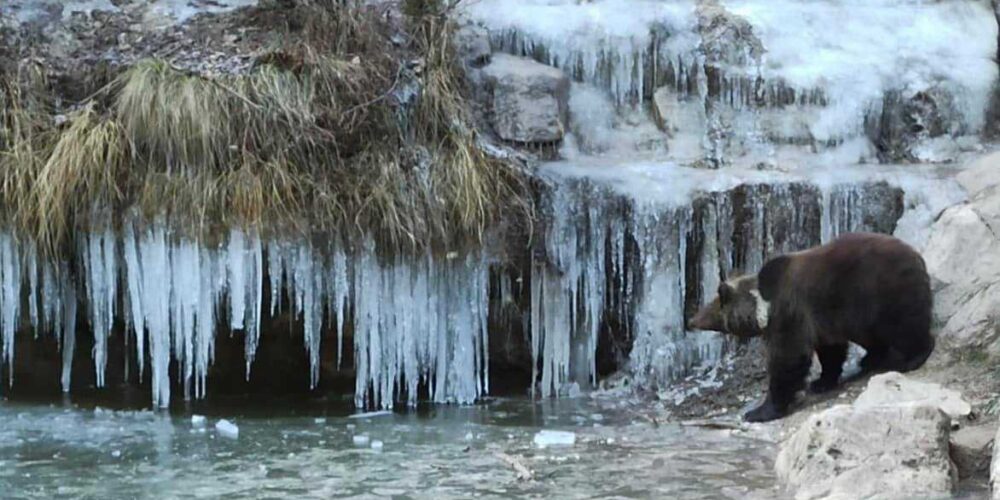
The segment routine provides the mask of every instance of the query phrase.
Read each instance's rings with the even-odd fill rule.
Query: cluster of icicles
[[[34,331],[53,331],[61,343],[63,362],[62,386],[69,391],[78,307],[83,307],[94,338],[93,358],[97,386],[104,386],[109,336],[120,318],[137,352],[139,371],[151,370],[153,405],[166,407],[171,399],[170,365],[174,360],[185,398],[203,398],[219,326],[244,333],[246,370],[249,377],[261,333],[261,318],[289,308],[301,319],[312,387],[318,384],[321,364],[320,343],[325,331],[338,334],[337,367],[341,367],[345,331],[351,331],[356,378],[355,399],[357,406],[389,408],[400,399],[414,405],[422,393],[439,403],[470,403],[489,392],[489,346],[490,268],[497,264],[484,252],[438,257],[379,257],[371,241],[349,251],[337,244],[314,241],[268,241],[234,229],[223,244],[215,246],[171,235],[163,223],[86,234],[78,248],[76,273],[39,259],[32,247],[0,232],[0,328],[4,362],[13,367],[14,337],[22,320],[21,299],[27,294],[28,317]],[[746,220],[751,225],[746,248],[733,248],[731,221],[734,217],[725,192],[713,193],[712,212],[696,216],[690,205],[675,206],[631,200],[625,211],[622,198],[588,182],[567,182],[553,193],[551,222],[545,236],[545,259],[531,264],[530,311],[523,311],[529,326],[537,393],[544,397],[558,395],[574,383],[584,386],[596,382],[596,352],[603,319],[609,313],[623,319],[634,340],[630,370],[664,381],[684,375],[694,365],[718,361],[723,342],[715,335],[685,333],[683,326],[689,279],[696,279],[697,301],[711,297],[718,280],[736,260],[744,269],[758,269],[768,246],[770,217],[802,217],[768,213],[763,198],[776,196],[795,206],[788,189],[775,185],[770,194],[755,194],[756,202]],[[860,189],[838,189],[822,194],[822,240],[858,226],[865,201]],[[512,302],[510,277],[499,272],[501,303]],[[694,230],[708,237],[690,257],[687,242]],[[639,261],[630,261],[625,248],[632,241]],[[692,258],[701,271],[689,278]]]
[[[452,259],[401,259],[386,263],[375,254],[374,244],[363,245],[350,259],[337,244],[324,249],[307,242],[269,242],[237,230],[230,231],[226,244],[213,248],[196,241],[172,237],[162,223],[142,228],[130,227],[119,234],[108,231],[88,234],[79,248],[83,286],[71,282],[68,271],[40,261],[30,246],[20,244],[8,233],[0,234],[0,312],[4,362],[13,367],[14,337],[21,320],[20,299],[26,292],[32,329],[52,331],[59,337],[63,356],[62,389],[69,391],[78,302],[87,306],[86,316],[94,337],[93,357],[97,386],[104,386],[108,338],[119,315],[136,347],[139,371],[151,370],[153,405],[168,406],[171,397],[170,362],[176,361],[186,398],[205,396],[208,367],[213,362],[216,330],[220,323],[244,332],[248,378],[261,333],[262,314],[274,314],[282,307],[292,307],[304,324],[303,339],[310,361],[310,381],[314,387],[319,379],[321,337],[324,329],[335,328],[340,342],[337,363],[339,368],[347,318],[353,321],[357,405],[390,408],[404,390],[409,403],[416,403],[418,384],[425,383],[434,402],[472,402],[488,390],[486,322],[488,263],[480,254]],[[271,295],[265,299],[264,279],[269,280]],[[285,290],[293,303],[280,304]]]

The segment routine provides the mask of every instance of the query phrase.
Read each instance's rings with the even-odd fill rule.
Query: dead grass
[[[119,74],[115,80],[69,114],[64,125],[58,127],[40,68],[22,67],[15,73],[0,74],[0,163],[4,214],[50,249],[61,249],[78,229],[112,223],[126,214],[140,213],[148,220],[165,217],[179,230],[204,235],[225,226],[249,226],[263,233],[338,231],[348,236],[369,233],[386,247],[403,251],[428,247],[449,248],[482,241],[485,232],[504,218],[532,218],[526,179],[520,171],[483,153],[476,145],[477,137],[467,106],[465,82],[451,46],[451,26],[435,1],[432,8],[407,0],[409,43],[399,46],[388,38],[392,28],[372,7],[302,0],[293,7],[261,12],[259,18],[275,25],[281,42],[260,59],[251,74],[210,78],[188,73],[159,60],[145,60]],[[398,97],[417,88],[412,100]]]

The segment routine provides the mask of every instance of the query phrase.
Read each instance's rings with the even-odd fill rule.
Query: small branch
[[[530,481],[534,479],[534,475],[531,470],[526,467],[518,458],[512,456],[501,452],[495,452],[494,455],[512,467],[517,472],[517,479],[521,481]]]
[[[724,430],[741,430],[745,428],[737,422],[718,420],[709,420],[691,420],[680,422],[680,425],[684,427],[697,427],[709,429]]]

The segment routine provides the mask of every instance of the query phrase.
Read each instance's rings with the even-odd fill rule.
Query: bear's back
[[[798,290],[807,300],[819,320],[840,330],[862,330],[882,317],[916,311],[929,311],[931,306],[930,284],[924,261],[918,252],[903,241],[888,235],[869,233],[847,233],[827,244],[799,253],[793,271]]]

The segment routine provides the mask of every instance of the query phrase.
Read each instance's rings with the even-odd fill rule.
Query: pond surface
[[[585,397],[541,403],[527,399],[495,399],[473,406],[433,406],[416,410],[357,415],[348,403],[314,404],[250,401],[199,409],[204,421],[189,411],[160,412],[106,409],[82,403],[47,404],[0,402],[0,491],[4,499],[67,498],[513,498],[777,498],[772,469],[775,445],[732,430],[658,424],[617,402]],[[543,429],[543,437],[573,443],[542,447],[534,441]],[[218,429],[216,425],[223,418],[238,427],[238,437]],[[518,466],[531,470],[532,479],[518,480]]]

